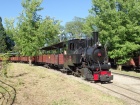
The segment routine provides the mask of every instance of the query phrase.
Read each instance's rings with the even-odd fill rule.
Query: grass
[[[131,76],[138,77],[140,78],[140,72],[132,71],[128,70],[124,70],[120,71],[120,70],[111,69],[112,72],[114,73],[118,73],[127,75]]]
[[[17,94],[16,100],[15,104],[18,105],[122,105],[126,104],[122,100],[109,95],[102,92],[90,86],[79,81],[77,81],[57,71],[51,70],[48,69],[43,67],[37,66],[30,66],[27,64],[15,63],[11,63],[8,74],[9,78],[7,78],[7,81],[11,81],[9,83],[16,88]],[[2,79],[1,76],[0,79]]]
[[[90,87],[87,85],[79,82],[78,85],[79,83],[79,88],[86,92],[91,92],[92,88],[93,87]]]
[[[0,93],[6,93],[6,92],[1,86],[0,89]]]
[[[69,101],[70,100],[65,99],[62,99],[58,100],[56,101],[55,99],[54,103],[53,101],[51,105],[72,105],[74,104]]]

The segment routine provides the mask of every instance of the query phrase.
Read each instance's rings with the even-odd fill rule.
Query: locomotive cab
[[[64,55],[65,62],[64,67],[66,69],[74,73],[75,72],[77,68],[79,68],[80,65],[81,67],[81,60],[80,62],[81,58],[81,55],[83,51],[84,53],[84,49],[86,46],[85,39],[74,39],[67,41],[67,45],[66,50],[67,54]]]

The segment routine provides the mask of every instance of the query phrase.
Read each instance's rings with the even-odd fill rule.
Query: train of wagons
[[[93,36],[91,38],[87,39],[74,39],[66,41],[51,45],[52,46],[43,47],[39,50],[42,50],[47,53],[42,55],[32,57],[32,63],[35,64],[41,64],[45,66],[46,67],[54,67],[59,69],[60,71],[65,72],[69,74],[72,74],[76,76],[80,76],[84,78],[86,80],[92,81],[111,82],[109,81],[113,80],[113,76],[109,70],[111,68],[111,64],[108,61],[108,57],[106,48],[99,42],[98,36],[98,32],[93,32]],[[15,62],[27,62],[29,61],[29,57],[25,56],[13,56],[15,57],[10,57],[10,61]]]

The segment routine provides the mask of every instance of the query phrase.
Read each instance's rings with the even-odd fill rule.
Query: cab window
[[[69,48],[70,50],[74,50],[74,43],[70,43],[70,47]]]

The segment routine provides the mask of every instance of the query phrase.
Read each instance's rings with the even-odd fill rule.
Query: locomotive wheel
[[[93,80],[93,76],[91,71],[87,68],[83,68],[81,73],[82,77],[86,80],[91,81]]]
[[[80,77],[81,75],[81,71],[78,69],[75,70],[77,71],[73,71],[72,74],[77,77]]]

